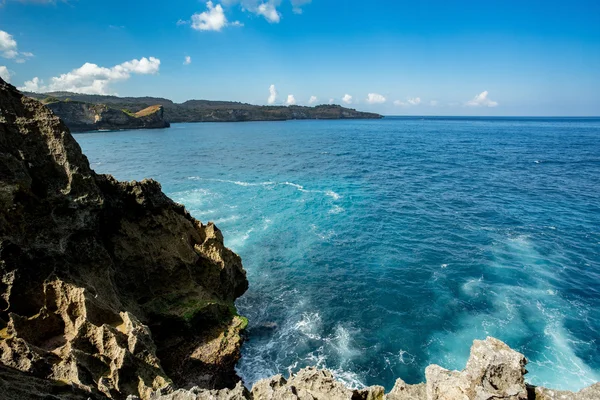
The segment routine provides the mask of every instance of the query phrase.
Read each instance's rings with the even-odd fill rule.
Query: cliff
[[[381,386],[353,390],[338,382],[330,372],[307,368],[286,379],[280,375],[260,381],[249,392],[234,373],[246,320],[235,312],[234,300],[246,291],[248,283],[239,257],[224,246],[221,232],[212,224],[205,225],[191,217],[184,207],[164,196],[157,181],[119,182],[110,176],[96,174],[64,124],[42,104],[17,92],[15,88],[0,80],[0,399],[61,399],[246,400],[342,400],[600,400],[600,383],[576,393],[558,391],[525,385],[526,358],[495,338],[474,342],[465,370],[452,372],[434,364],[426,368],[426,383],[409,385],[399,379],[387,395]]]
[[[62,101],[52,98],[45,101],[48,108],[61,118],[71,131],[79,132],[97,130],[141,129],[162,128],[171,126],[164,118],[164,110],[162,106],[156,105],[147,107],[135,113],[133,113],[125,109],[116,109],[103,104],[93,104],[75,101]]]
[[[0,376],[12,377],[0,383],[0,398],[34,398],[29,391],[33,389],[59,394],[61,398],[83,393],[85,397],[123,399],[132,393],[146,399],[153,390],[172,385],[179,387],[198,385],[204,388],[233,387],[238,379],[234,371],[247,320],[237,315],[233,301],[247,290],[247,282],[240,258],[224,246],[221,232],[212,224],[205,225],[191,217],[187,211],[164,195],[156,181],[119,182],[110,176],[95,174],[67,128],[52,112],[37,101],[23,96],[13,87],[0,79],[0,365]]]
[[[118,110],[125,109],[137,112],[153,105],[161,105],[164,110],[164,119],[172,123],[183,122],[232,122],[255,121],[278,121],[298,119],[378,119],[383,117],[378,114],[363,112],[337,105],[319,105],[314,107],[296,106],[260,106],[236,102],[199,100],[190,100],[179,104],[163,98],[143,97],[138,98],[80,94],[67,92],[53,92],[51,93],[26,93],[27,96],[49,103],[58,101],[81,102],[93,105],[103,105]],[[56,110],[56,114],[65,120],[68,126],[72,126],[60,110]]]

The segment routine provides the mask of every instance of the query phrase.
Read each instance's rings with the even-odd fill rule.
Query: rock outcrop
[[[250,392],[246,391],[241,384],[232,390],[208,391],[197,388],[190,390],[178,390],[169,394],[162,394],[159,390],[152,396],[152,400],[313,400],[317,399],[340,400],[533,400],[600,400],[600,382],[577,393],[562,391],[555,391],[539,387],[527,386],[524,380],[526,360],[523,355],[511,349],[501,341],[489,337],[484,341],[475,340],[466,367],[463,371],[450,371],[436,365],[430,365],[426,370],[426,383],[408,385],[399,378],[390,392],[386,394],[383,387],[374,386],[358,390],[348,388],[334,378],[331,372],[312,368],[305,368],[286,380],[280,375],[257,382]]]
[[[104,104],[93,104],[75,101],[60,101],[57,99],[50,99],[46,104],[57,116],[61,118],[71,131],[77,132],[101,130],[144,129],[150,129],[165,128],[171,126],[164,118],[164,108],[159,105],[150,106],[135,113],[129,111],[125,109],[112,108]]]
[[[248,322],[236,313],[233,301],[245,292],[248,283],[239,257],[224,246],[221,232],[212,224],[205,225],[191,217],[184,207],[170,200],[155,181],[119,182],[110,176],[96,174],[62,121],[36,100],[21,95],[14,87],[0,80],[0,366],[0,377],[11,376],[8,380],[0,379],[0,398],[37,398],[36,393],[61,393],[58,397],[108,398],[121,399],[134,394],[146,400],[154,390],[171,386],[213,388],[234,387],[238,379],[234,371],[242,341],[241,333]]]

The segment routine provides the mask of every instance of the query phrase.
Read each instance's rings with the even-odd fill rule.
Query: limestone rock
[[[184,387],[199,386],[208,389],[234,387],[238,379],[234,371],[242,341],[241,335],[247,320],[237,315],[233,301],[247,290],[247,282],[240,258],[224,246],[221,232],[212,224],[205,225],[191,217],[184,207],[169,200],[156,181],[118,182],[113,177],[95,174],[65,125],[51,112],[35,100],[22,96],[15,88],[0,79],[0,364],[9,371],[21,371],[34,380],[47,380],[49,388],[67,386],[78,393],[118,399],[134,394],[146,400],[155,390],[173,385]]]
[[[388,395],[387,393],[386,399],[391,400],[422,400],[426,399],[426,387],[424,383],[412,385],[407,384],[401,379],[397,379],[393,388]]]
[[[600,383],[597,383],[589,387],[583,389],[578,392],[561,391],[548,389],[541,387],[532,387],[531,391],[535,397],[530,397],[531,400],[596,400],[600,399]]]
[[[450,371],[436,365],[431,365],[426,368],[427,393],[428,399],[451,400],[489,400],[493,399],[522,400],[527,400],[527,392],[524,381],[526,359],[523,355],[511,349],[504,343],[496,339],[489,337],[483,341],[475,340],[471,352],[466,368],[462,372]]]
[[[250,396],[247,390],[240,381],[233,389],[211,390],[202,389],[195,387],[189,390],[184,390],[180,389],[169,394],[162,395],[159,391],[151,397],[151,400],[244,400],[249,399]]]

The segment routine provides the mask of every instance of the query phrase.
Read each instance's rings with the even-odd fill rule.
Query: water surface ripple
[[[530,358],[528,382],[564,389],[578,389],[600,379],[600,119],[439,118],[427,119],[387,118],[380,121],[303,121],[227,124],[174,124],[172,129],[81,134],[76,136],[95,170],[129,180],[150,177],[160,180],[166,193],[183,204],[202,222],[213,221],[223,230],[227,245],[242,256],[250,283],[249,292],[237,302],[239,310],[251,320],[238,371],[248,385],[264,377],[313,365],[332,369],[339,378],[354,386],[380,384],[390,389],[398,376],[412,384],[424,379],[424,367],[433,362],[452,369],[463,369],[472,341],[492,334]]]

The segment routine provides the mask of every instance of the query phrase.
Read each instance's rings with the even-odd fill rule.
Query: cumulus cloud
[[[45,91],[40,89],[43,87],[43,81],[39,80],[39,78],[35,76],[32,80],[24,82],[24,85],[17,88],[21,91],[34,92],[38,92]]]
[[[334,99],[332,98],[329,99],[329,104],[333,104],[334,103]]]
[[[296,104],[296,100],[294,95],[293,94],[289,94],[286,101],[286,105],[294,105]]]
[[[10,83],[10,79],[12,75],[12,74],[8,69],[6,66],[0,66],[0,77],[7,82]]]
[[[309,105],[315,104],[318,100],[316,96],[311,96],[308,102]]]
[[[274,84],[271,84],[269,88],[269,92],[270,94],[268,98],[268,104],[274,104],[277,99],[278,93]]]
[[[421,103],[421,99],[418,97],[414,97],[416,98],[407,98],[406,102],[400,100],[396,100],[392,103],[396,106],[403,106],[401,107],[408,106],[416,106],[420,104]]]
[[[30,58],[34,56],[32,52],[19,52],[16,40],[14,39],[12,35],[0,29],[0,53],[4,58],[11,59],[16,59],[16,61],[20,63],[25,62],[25,58]]]
[[[346,104],[351,104],[353,99],[353,96],[349,95],[350,94],[346,94],[342,97],[342,101]]]
[[[206,31],[219,31],[228,24],[227,20],[222,7],[220,4],[214,5],[212,1],[208,1],[206,4],[208,10],[201,13],[192,14],[192,28],[197,30]]]
[[[381,104],[386,102],[386,98],[382,95],[375,93],[369,93],[366,100],[368,104]]]
[[[498,103],[488,98],[488,91],[484,91],[476,96],[471,100],[466,103],[467,106],[480,107],[494,107],[498,106]]]
[[[303,6],[308,4],[311,3],[312,0],[291,0],[291,3],[293,8],[293,12],[297,14],[302,14],[303,12],[302,8]]]
[[[132,74],[146,75],[155,74],[159,71],[160,63],[159,59],[152,57],[148,58],[144,57],[139,60],[135,59],[115,66],[110,68],[102,67],[92,63],[86,63],[82,66],[69,72],[50,79],[50,83],[46,86],[43,82],[36,77],[31,80],[24,83],[20,90],[39,92],[52,91],[66,91],[90,94],[112,94],[110,87],[111,83],[128,80]]]
[[[281,18],[281,14],[277,10],[275,3],[271,1],[261,4],[257,7],[256,14],[263,16],[268,22],[273,23],[279,23]]]
[[[187,65],[191,64],[192,60],[191,62],[191,57],[189,56],[185,56],[184,60],[183,65]]]

